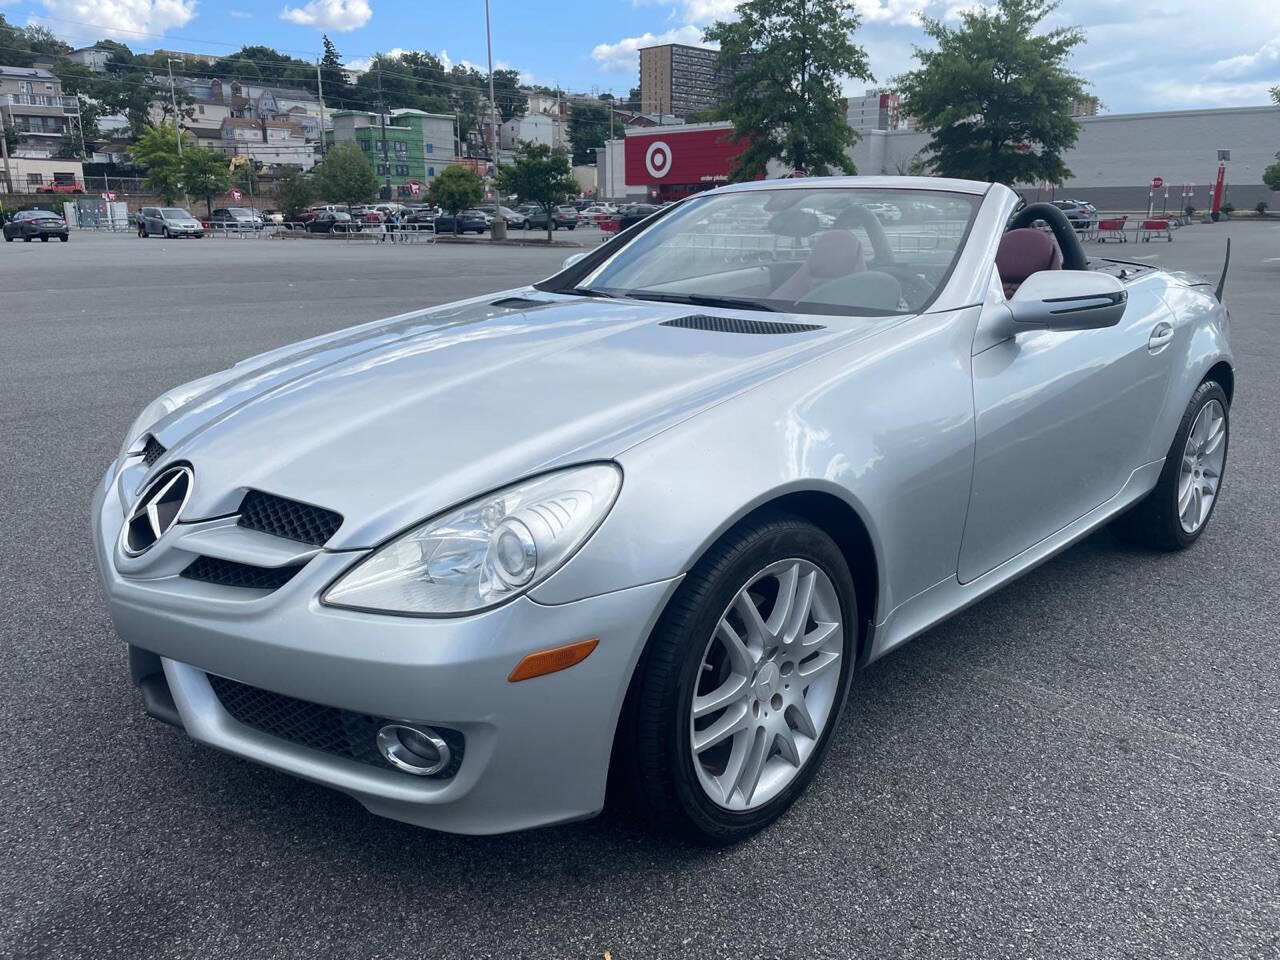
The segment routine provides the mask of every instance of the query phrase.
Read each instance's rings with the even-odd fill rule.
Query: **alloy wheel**
[[[838,701],[844,634],[839,597],[833,582],[820,567],[804,559],[786,559],[771,564],[748,580],[722,614],[702,656],[690,709],[690,746],[699,783],[712,803],[733,811],[750,811],[769,802],[795,780],[818,744]]]
[[[1179,476],[1177,509],[1183,531],[1188,534],[1195,534],[1207,520],[1218,492],[1225,460],[1226,440],[1226,417],[1221,403],[1213,398],[1201,408],[1187,436],[1182,457]]]

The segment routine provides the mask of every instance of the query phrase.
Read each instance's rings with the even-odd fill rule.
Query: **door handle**
[[[1162,321],[1154,327],[1148,341],[1148,350],[1152,353],[1158,353],[1171,342],[1174,336],[1174,328],[1170,323]]]

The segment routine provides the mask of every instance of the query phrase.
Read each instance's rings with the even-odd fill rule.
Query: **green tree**
[[[936,49],[915,48],[920,67],[895,80],[903,98],[903,110],[933,135],[925,150],[934,168],[942,176],[1015,184],[1046,180],[1059,185],[1070,175],[1062,154],[1078,140],[1078,125],[1069,115],[1070,100],[1084,95],[1083,81],[1065,66],[1070,53],[1086,38],[1080,29],[1063,27],[1032,35],[1037,26],[1059,6],[1056,0],[997,0],[993,8],[979,6],[960,14],[960,26],[952,28],[935,19],[924,17],[924,32],[936,42]]]
[[[331,40],[326,34],[322,35],[323,55],[320,62],[320,73],[324,98],[327,106],[331,109],[347,109],[351,107],[350,78],[343,66],[340,55]]]
[[[792,168],[823,176],[833,168],[855,172],[846,151],[857,139],[848,124],[840,88],[842,78],[872,79],[865,51],[851,40],[861,21],[851,0],[743,0],[736,9],[738,20],[713,24],[705,33],[706,40],[720,44],[717,68],[732,78],[724,106],[726,115],[734,122],[733,136],[747,141],[745,149],[736,157],[731,178],[738,181],[763,177],[768,160],[777,159]]]
[[[457,214],[461,211],[477,204],[484,198],[484,187],[481,178],[472,170],[460,164],[450,164],[432,180],[428,192],[428,200],[454,216],[455,235],[457,232]]]
[[[28,46],[33,52],[41,54],[51,54],[60,56],[71,52],[73,48],[68,44],[60,39],[48,28],[40,25],[30,25],[23,30]]]
[[[596,158],[595,149],[603,147],[608,136],[609,129],[610,111],[604,107],[586,104],[574,106],[569,116],[568,125],[568,133],[572,149],[572,163],[577,164],[593,164]]]
[[[11,155],[16,149],[19,143],[20,136],[16,127],[5,119],[3,119],[3,133],[6,149]]]
[[[506,122],[514,118],[524,116],[528,107],[528,98],[520,88],[518,71],[510,69],[500,69],[493,72],[494,97],[501,122]]]
[[[354,140],[348,140],[331,149],[323,161],[314,168],[313,177],[320,195],[329,201],[345,203],[349,205],[373,202],[378,196],[379,180],[370,161]]]
[[[182,174],[182,162],[178,155],[175,129],[171,123],[163,123],[156,126],[147,126],[128,152],[133,162],[147,171],[142,185],[153,193],[161,197],[166,204],[174,204],[183,193]],[[185,144],[189,150],[195,147],[188,139]]]
[[[185,148],[180,167],[183,184],[187,193],[192,196],[204,198],[207,214],[211,215],[211,201],[213,196],[225,193],[230,187],[230,175],[227,160],[221,153],[200,146],[189,146]]]
[[[547,240],[552,240],[552,207],[579,193],[579,185],[573,177],[569,154],[562,148],[553,148],[548,145],[527,142],[520,145],[512,162],[501,167],[496,176],[496,186],[502,195],[515,195],[520,202],[541,204],[547,215]]]
[[[1275,155],[1278,162],[1265,168],[1263,175],[1263,182],[1271,191],[1280,191],[1280,151]],[[1280,86],[1270,88],[1269,92],[1273,101],[1280,107]]]
[[[287,219],[295,218],[305,211],[316,197],[314,184],[298,167],[289,166],[281,172],[274,185],[272,194],[281,211]]]

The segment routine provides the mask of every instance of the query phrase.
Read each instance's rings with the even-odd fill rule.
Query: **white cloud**
[[[27,23],[44,25],[69,42],[75,44],[107,37],[119,40],[135,47],[147,45],[150,35],[162,35],[168,30],[184,26],[196,16],[197,0],[41,0],[48,15],[48,21],[36,14],[30,17]]]
[[[1206,72],[1209,76],[1233,79],[1258,77],[1263,78],[1280,76],[1280,35],[1263,44],[1253,54],[1242,54],[1220,60],[1210,65]]]
[[[917,27],[921,24],[920,13],[923,7],[930,5],[933,0],[854,0],[854,4],[864,23],[881,23],[896,26],[908,26]]]
[[[668,43],[677,43],[702,45],[703,28],[692,25],[685,25],[657,34],[647,32],[639,36],[624,38],[614,43],[599,43],[592,49],[591,57],[606,71],[635,73],[638,68],[638,50],[642,47]]]
[[[372,16],[372,10],[367,0],[311,0],[300,7],[285,7],[280,14],[281,19],[300,25],[312,26],[317,29],[344,32],[352,31],[365,25]]]

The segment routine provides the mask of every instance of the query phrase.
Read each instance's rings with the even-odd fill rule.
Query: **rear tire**
[[[41,236],[40,239],[42,243],[47,243],[50,237],[46,236]]]
[[[1194,543],[1207,527],[1221,491],[1229,444],[1229,401],[1221,385],[1211,379],[1199,385],[1188,404],[1165,460],[1157,485],[1145,498],[1110,524],[1110,530],[1122,541],[1164,551],[1182,550]]]
[[[70,236],[66,235],[61,235],[58,239],[62,242],[68,242]]]
[[[619,727],[616,783],[656,829],[713,845],[731,844],[764,829],[796,800],[820,767],[845,703],[854,666],[858,616],[852,578],[840,549],[824,531],[795,516],[776,515],[736,525],[698,561],[670,600],[637,667]],[[771,569],[789,570],[797,565],[795,598],[810,597],[798,622],[782,615],[779,631],[769,632],[787,573],[768,574]],[[742,730],[696,752],[693,740],[722,722]],[[744,599],[758,605],[763,629],[755,634],[738,612]],[[707,701],[740,680],[729,705],[711,707]],[[805,733],[792,698],[803,700],[811,736]],[[735,648],[723,640],[725,625],[746,641]],[[751,654],[739,663],[730,649]],[[825,629],[827,639],[809,643]],[[695,698],[704,702],[695,718]]]

